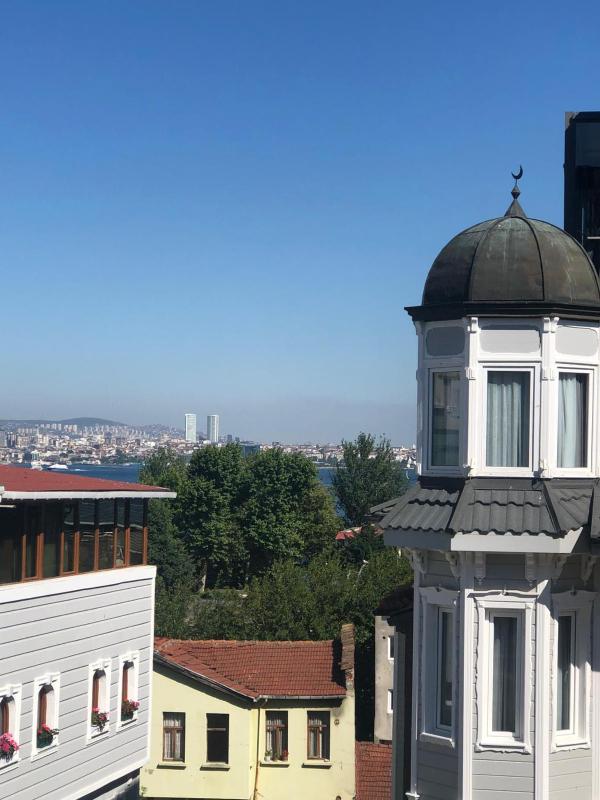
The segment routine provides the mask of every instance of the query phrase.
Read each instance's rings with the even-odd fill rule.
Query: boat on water
[[[49,464],[44,467],[48,470],[55,471],[65,471],[69,469],[68,465],[61,463],[52,463],[54,464]]]

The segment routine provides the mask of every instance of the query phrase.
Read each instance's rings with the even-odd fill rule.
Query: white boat
[[[59,463],[55,463],[57,464],[51,464],[47,465],[46,469],[56,471],[64,470],[68,470],[68,465]]]

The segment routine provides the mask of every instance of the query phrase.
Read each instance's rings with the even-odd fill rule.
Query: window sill
[[[136,723],[138,718],[136,713],[134,717],[122,720],[123,719],[119,719],[117,723],[117,730],[120,730],[133,724]]]
[[[55,752],[58,748],[58,742],[56,741],[52,743],[41,749],[37,749],[33,750],[31,757],[31,761],[35,761],[39,759],[43,758]]]
[[[212,771],[230,771],[230,766],[228,763],[220,762],[205,762],[200,767],[201,770]]]
[[[188,766],[184,762],[170,761],[160,762],[156,765],[158,769],[184,769]]]
[[[107,725],[104,729],[100,730],[96,728],[90,728],[88,732],[88,742],[93,741],[106,735],[109,733],[109,726]]]
[[[454,739],[450,736],[439,733],[421,732],[419,736],[419,740],[426,743],[438,745],[454,749],[455,745]]]
[[[271,761],[261,760],[261,766],[272,767],[289,767],[291,762],[287,761]]]
[[[513,739],[499,739],[488,739],[478,742],[476,746],[476,752],[490,751],[501,752],[517,752],[527,754],[532,754],[532,749],[529,745],[522,741],[516,741]]]
[[[3,759],[5,758],[0,759],[0,771],[8,770],[12,767],[16,767],[20,760],[18,752],[9,759]]]
[[[566,736],[555,739],[550,752],[554,752],[583,749],[590,749],[591,745],[590,742],[579,737],[570,736]]]
[[[328,769],[332,767],[332,762],[328,760],[314,759],[309,759],[309,760],[302,762],[302,768],[315,768]]]

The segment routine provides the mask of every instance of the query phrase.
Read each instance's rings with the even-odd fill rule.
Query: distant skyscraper
[[[219,440],[219,415],[207,415],[207,436],[211,444],[217,444]]]
[[[187,442],[196,443],[197,439],[196,430],[196,414],[188,413],[185,416],[185,441]]]

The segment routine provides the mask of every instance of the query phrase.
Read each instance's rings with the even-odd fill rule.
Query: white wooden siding
[[[0,605],[0,685],[20,683],[23,687],[20,731],[12,731],[21,746],[19,764],[0,770],[0,800],[65,800],[83,795],[97,787],[104,778],[108,781],[137,769],[147,758],[150,679],[152,664],[152,628],[154,568],[137,568],[138,580],[131,579],[132,570],[127,570],[128,582],[102,587],[102,573],[90,573],[88,587],[52,595],[52,580],[47,580],[49,595],[11,602],[6,592],[2,593]],[[59,744],[57,749],[31,762],[33,720],[33,680],[52,671],[60,673]],[[88,665],[101,658],[111,658],[112,664],[109,731],[88,743],[86,737],[88,726]],[[139,709],[138,720],[116,731],[119,679],[118,656],[129,651],[139,651]]]

